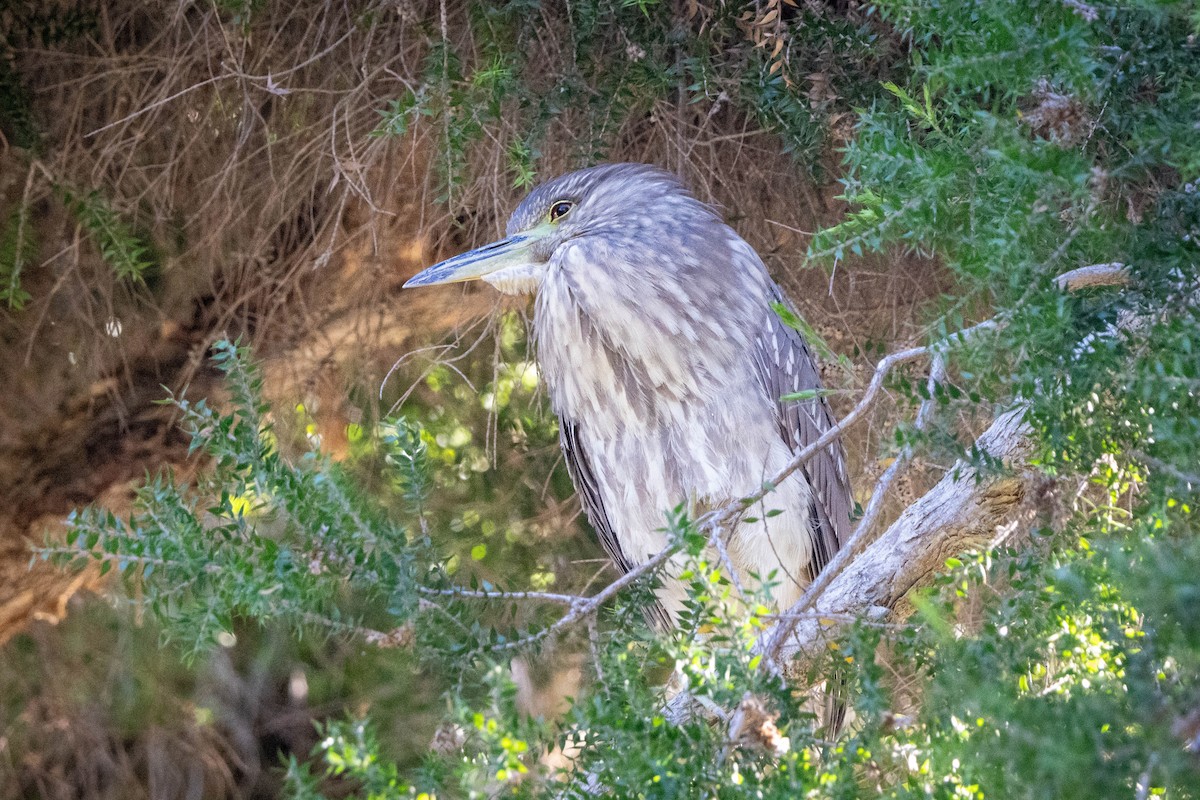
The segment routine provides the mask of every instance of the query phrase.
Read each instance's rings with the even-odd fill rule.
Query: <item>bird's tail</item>
[[[825,739],[830,742],[835,742],[846,729],[852,715],[848,702],[849,687],[848,682],[843,676],[824,682],[824,707],[822,717],[822,729]]]

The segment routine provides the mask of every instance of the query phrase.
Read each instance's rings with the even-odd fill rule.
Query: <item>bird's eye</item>
[[[574,204],[569,201],[558,201],[551,206],[548,217],[550,222],[556,222],[567,214],[573,208]]]

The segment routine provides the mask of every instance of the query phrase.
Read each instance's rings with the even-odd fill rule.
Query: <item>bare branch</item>
[[[1112,262],[1085,266],[1069,271],[1058,276],[1055,281],[1059,288],[1069,292],[1091,287],[1110,286],[1123,286],[1128,284],[1131,278],[1128,268],[1125,264],[1118,262]]]
[[[641,578],[663,566],[679,549],[679,545],[675,544],[666,548],[647,561],[640,564],[611,583],[595,595],[572,607],[569,612],[549,626],[521,639],[507,643],[497,648],[501,650],[516,649],[556,636],[568,627],[585,619],[599,610],[602,605],[621,591]]]
[[[589,598],[578,595],[529,591],[477,590],[456,587],[436,589],[419,585],[417,592],[429,596],[458,597],[470,599],[513,601],[537,601],[561,604],[573,607],[588,602]]]
[[[911,461],[913,454],[912,446],[906,444],[892,463],[878,480],[854,533],[851,538],[851,543],[861,532],[864,536],[870,532],[882,511],[884,501],[893,484]],[[927,381],[927,390],[928,396],[919,407],[914,426],[917,431],[925,430],[936,406],[935,394],[936,388],[945,378],[946,370],[944,355],[940,352],[935,352],[932,357],[929,377]]]
[[[746,508],[764,497],[783,481],[831,444],[838,440],[842,432],[861,419],[877,400],[887,376],[896,366],[925,357],[930,353],[930,348],[924,346],[911,348],[888,355],[878,363],[866,390],[854,408],[813,442],[799,451],[786,466],[770,478],[758,492],[708,513],[696,521],[701,530],[711,531],[715,528],[726,528],[738,518]]]
[[[353,623],[346,622],[310,612],[305,612],[298,615],[306,622],[328,628],[337,633],[359,636],[368,644],[384,649],[407,647],[413,643],[415,636],[414,626],[408,622],[389,631],[382,631]]]
[[[1151,468],[1167,474],[1179,481],[1195,486],[1200,486],[1200,474],[1185,472],[1171,465],[1140,450],[1134,450],[1131,455]]]
[[[927,581],[943,568],[947,558],[969,549],[986,545],[1025,496],[1033,477],[1031,473],[989,475],[964,462],[959,462],[933,489],[908,508],[878,539],[868,546],[820,590],[806,595],[785,613],[788,619],[768,632],[764,648],[779,664],[818,654],[832,632],[876,607],[892,609],[910,589]],[[994,458],[1011,463],[1022,463],[1032,452],[1031,430],[1024,420],[1025,405],[1002,414],[976,443],[980,449]]]

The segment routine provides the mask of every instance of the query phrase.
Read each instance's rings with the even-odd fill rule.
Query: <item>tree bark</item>
[[[877,616],[875,609],[895,609],[908,592],[931,581],[950,557],[991,543],[1013,519],[1033,487],[1038,475],[1023,467],[1032,450],[1031,430],[1024,420],[1024,404],[999,416],[979,439],[976,445],[994,458],[1017,466],[1014,472],[990,475],[960,460],[930,491],[906,509],[884,533],[838,575],[818,598],[813,608],[795,621],[794,628],[778,648],[778,660],[792,675],[808,660],[820,653],[826,642],[853,619]]]

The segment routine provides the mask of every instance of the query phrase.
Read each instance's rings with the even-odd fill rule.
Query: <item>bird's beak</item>
[[[481,278],[501,270],[531,265],[533,257],[532,246],[546,233],[535,228],[467,252],[443,261],[424,270],[407,281],[403,288],[453,283]]]

